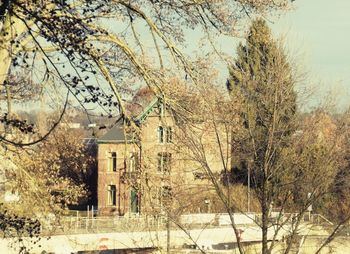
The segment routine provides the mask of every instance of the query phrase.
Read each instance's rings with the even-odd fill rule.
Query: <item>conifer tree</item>
[[[272,203],[277,201],[283,175],[283,150],[287,148],[295,128],[296,104],[296,94],[294,90],[295,80],[292,69],[280,44],[273,38],[270,30],[265,21],[261,19],[255,19],[252,24],[244,44],[239,45],[237,51],[237,57],[230,69],[230,78],[226,85],[232,98],[239,101],[241,105],[242,135],[233,138],[233,154],[239,158],[240,164],[236,169],[241,169],[241,177],[247,179],[247,169],[249,169],[251,186],[253,187],[260,202],[262,215],[262,253],[269,253],[267,243],[268,217],[271,211]]]
[[[237,57],[234,63],[230,68],[230,78],[227,84],[227,88],[233,98],[239,99],[242,108],[241,112],[243,129],[245,136],[245,144],[240,146],[243,153],[251,153],[255,158],[249,158],[261,167],[270,141],[272,146],[281,148],[287,144],[288,140],[295,129],[296,95],[294,88],[295,82],[291,67],[287,60],[287,58],[278,42],[272,38],[271,32],[265,21],[261,19],[255,19],[252,24],[245,44],[239,44],[237,51]],[[243,143],[241,138],[238,143]]]

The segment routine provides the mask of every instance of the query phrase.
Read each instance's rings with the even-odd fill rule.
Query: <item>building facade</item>
[[[157,98],[149,104],[133,121],[138,128],[136,129],[122,119],[118,121],[114,127],[98,140],[98,207],[101,215],[122,215],[143,213],[152,214],[158,214],[170,207],[173,209],[184,210],[198,209],[202,206],[208,206],[208,193],[211,180],[204,176],[205,170],[200,160],[193,159],[192,149],[184,143],[185,139],[183,132],[174,116]],[[196,124],[204,126],[195,131],[201,130],[200,137],[208,143],[206,163],[216,173],[220,173],[223,169],[218,150],[209,145],[215,135],[209,133],[208,128],[202,124]],[[196,205],[192,198],[200,199],[200,204]]]

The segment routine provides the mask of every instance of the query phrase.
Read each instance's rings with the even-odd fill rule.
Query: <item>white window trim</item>
[[[107,172],[110,173],[114,173],[118,171],[117,169],[118,167],[118,153],[115,151],[109,151],[107,154]],[[113,169],[113,153],[115,153],[115,159],[116,157],[115,166],[115,172]]]
[[[107,185],[107,193],[106,206],[109,207],[116,207],[117,205],[117,188],[115,184],[109,184],[111,185]],[[112,190],[112,185],[113,187],[114,185],[114,194],[115,204],[113,204],[113,197],[112,193],[113,193],[111,189],[110,191],[109,188],[110,186]]]

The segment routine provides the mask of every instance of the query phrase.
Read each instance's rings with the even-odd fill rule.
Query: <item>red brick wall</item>
[[[98,207],[101,215],[108,215],[112,214],[119,215],[124,215],[128,211],[129,207],[129,192],[128,188],[123,180],[122,176],[126,170],[125,158],[127,158],[126,153],[130,145],[125,146],[125,144],[99,144],[98,149]],[[108,185],[116,185],[116,206],[107,206],[107,191]],[[115,172],[111,171],[108,171],[108,156],[109,152],[117,152],[117,167]]]

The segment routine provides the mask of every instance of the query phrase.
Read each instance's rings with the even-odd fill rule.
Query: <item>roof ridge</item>
[[[143,110],[140,114],[136,116],[133,120],[139,123],[142,123],[153,110],[155,105],[160,102],[160,98],[158,97],[157,97],[151,101]]]

